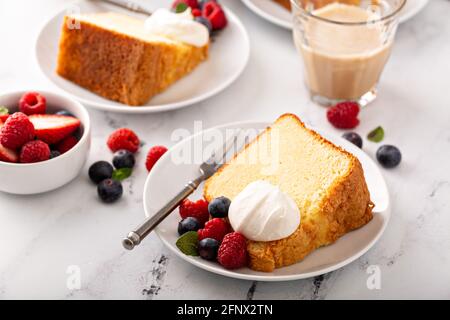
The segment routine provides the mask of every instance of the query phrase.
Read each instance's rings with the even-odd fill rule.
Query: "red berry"
[[[163,146],[153,146],[148,152],[146,159],[146,167],[149,173],[155,164],[166,151],[167,153],[167,148]]]
[[[206,238],[212,238],[220,242],[223,240],[224,236],[230,232],[230,228],[229,224],[222,219],[220,218],[214,218],[206,222],[204,228],[197,231],[198,233],[198,239],[199,241]]]
[[[63,154],[71,149],[78,143],[78,139],[77,138],[73,136],[69,136],[57,144],[56,149],[61,153],[59,154]]]
[[[6,122],[6,121],[10,115],[8,114],[3,114],[1,115],[0,116],[0,124]]]
[[[137,135],[131,130],[127,128],[120,128],[113,132],[109,137],[107,143],[108,146],[113,153],[121,149],[127,150],[133,153],[137,152],[140,146],[140,141]]]
[[[199,222],[202,227],[208,219],[209,221],[208,202],[203,199],[198,200],[194,202],[188,199],[182,201],[179,207],[180,216],[184,219],[188,217],[192,217],[196,218]]]
[[[50,157],[50,150],[49,146],[45,143],[39,140],[34,140],[36,141],[31,141],[25,144],[22,148],[20,154],[20,163],[33,163],[48,160]]]
[[[221,265],[227,269],[236,269],[247,265],[247,256],[246,241],[245,237],[241,234],[237,232],[233,232],[226,235],[223,239],[222,243],[219,248],[217,257],[218,261]]]
[[[34,126],[37,139],[41,140],[49,144],[53,144],[57,143],[61,141],[65,138],[69,136],[80,127],[81,123],[79,119],[71,116],[60,115],[54,114],[35,114],[28,117]]]
[[[172,5],[173,10],[174,9],[176,8],[178,4],[183,3],[185,4],[192,9],[194,9],[198,8],[198,0],[175,0]]]
[[[196,8],[197,9],[193,9],[192,11],[192,15],[195,17],[198,17],[202,15],[202,14],[201,10]]]
[[[46,101],[45,97],[40,94],[36,92],[26,92],[21,98],[19,102],[19,110],[27,115],[38,114],[45,114],[46,112]]]
[[[203,7],[202,12],[202,16],[209,20],[211,23],[213,30],[219,30],[224,28],[227,24],[227,19],[225,14],[222,8],[218,3],[211,1],[206,3]]]
[[[13,150],[6,148],[0,144],[0,161],[16,163],[19,159],[19,157],[18,153],[14,150]]]
[[[16,112],[8,118],[0,130],[0,143],[5,147],[11,149],[17,149],[21,147],[29,141],[34,139],[35,135],[35,130],[33,125],[25,114],[20,112]]]
[[[339,103],[332,107],[328,109],[327,113],[327,117],[329,121],[334,127],[342,129],[350,129],[354,128],[359,124],[359,120],[357,117],[359,113],[360,108],[357,102],[343,102]]]

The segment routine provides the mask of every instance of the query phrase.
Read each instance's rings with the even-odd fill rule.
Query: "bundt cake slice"
[[[105,98],[134,106],[145,104],[151,97],[163,91],[169,86],[190,72],[200,63],[208,57],[208,44],[202,47],[194,46],[162,36],[145,33],[144,20],[116,13],[108,12],[100,13],[65,16],[60,39],[57,66],[57,74]]]
[[[249,183],[259,180],[265,180],[277,186],[294,200],[301,214],[301,223],[297,230],[286,238],[274,241],[265,242],[249,241],[247,246],[250,258],[249,267],[255,270],[270,272],[278,268],[296,263],[316,249],[334,242],[341,236],[368,223],[372,218],[372,204],[361,164],[355,156],[336,146],[305,126],[295,115],[285,113],[216,173],[205,182],[204,195],[208,201],[220,196],[225,196],[233,200]]]

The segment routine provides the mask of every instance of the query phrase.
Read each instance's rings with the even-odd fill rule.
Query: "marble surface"
[[[110,154],[105,145],[106,136],[115,128],[128,126],[136,130],[147,144],[143,150],[154,144],[172,145],[171,132],[179,127],[193,131],[194,121],[201,120],[204,128],[238,120],[271,120],[285,112],[294,112],[313,125],[332,130],[325,117],[325,109],[311,103],[303,86],[301,63],[295,51],[290,32],[267,23],[248,10],[237,0],[223,0],[237,14],[249,30],[252,50],[249,65],[241,77],[228,90],[204,102],[179,111],[143,116],[130,116],[89,110],[93,123],[93,146],[85,170],[75,181],[56,191],[40,195],[23,197],[0,193],[0,298],[87,299],[167,299],[180,298],[203,299],[333,299],[450,298],[450,161],[450,92],[449,88],[450,60],[450,0],[432,0],[422,13],[400,26],[393,52],[381,82],[379,100],[362,112],[358,132],[365,134],[377,125],[382,125],[386,132],[386,142],[399,146],[403,154],[403,163],[396,170],[383,170],[392,198],[392,218],[383,237],[369,252],[353,263],[335,272],[311,279],[281,283],[268,283],[234,280],[206,272],[184,262],[170,253],[153,234],[136,250],[127,253],[121,246],[120,239],[143,218],[142,192],[146,175],[143,151],[138,157],[138,167],[131,179],[125,183],[125,195],[121,201],[113,205],[104,205],[97,200],[95,188],[89,183],[86,173],[88,165],[96,160],[109,158]],[[0,37],[5,45],[0,52],[0,92],[26,88],[57,90],[41,73],[34,59],[34,40],[39,27],[46,19],[72,2],[59,0],[25,1],[0,1]],[[376,266],[380,271],[381,289],[369,290],[367,284],[369,266]],[[67,285],[73,270],[80,272],[80,288]],[[372,157],[378,145],[366,141],[365,149]]]

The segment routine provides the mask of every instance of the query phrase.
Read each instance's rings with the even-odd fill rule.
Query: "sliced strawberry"
[[[53,144],[58,142],[71,135],[74,131],[78,129],[81,123],[78,119],[74,117],[61,115],[51,114],[35,114],[28,117],[34,126],[36,137],[40,140],[44,141],[48,144]]]
[[[15,150],[9,149],[0,144],[0,161],[8,162],[17,163],[19,159],[19,155],[18,154]]]
[[[6,123],[6,121],[10,115],[8,114],[3,114],[1,115],[0,116],[0,121],[4,123],[5,121]]]

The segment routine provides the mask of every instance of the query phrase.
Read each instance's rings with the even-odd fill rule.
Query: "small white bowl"
[[[66,110],[71,113],[81,121],[81,129],[80,140],[72,149],[57,157],[46,161],[28,164],[12,163],[4,162],[0,161],[0,191],[15,194],[27,195],[41,193],[56,189],[66,184],[78,176],[86,161],[90,146],[90,142],[91,128],[89,115],[85,108],[77,101],[61,95],[45,91],[35,90],[46,97],[47,105],[47,113],[53,113],[59,110]],[[18,105],[20,97],[27,91],[20,91],[0,95],[0,106],[7,106],[11,114],[18,110]]]

